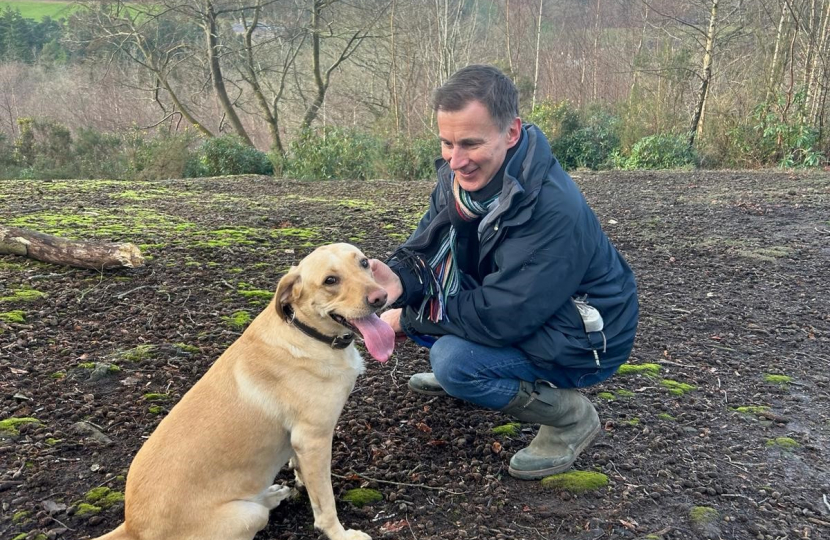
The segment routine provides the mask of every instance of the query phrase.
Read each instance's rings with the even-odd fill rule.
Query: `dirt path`
[[[692,538],[761,539],[830,538],[830,175],[765,172],[612,173],[575,175],[607,231],[635,270],[641,291],[641,327],[631,364],[647,371],[621,374],[587,392],[605,425],[601,438],[577,461],[577,469],[606,474],[608,486],[581,494],[514,480],[505,474],[509,457],[532,438],[536,426],[524,426],[513,436],[492,432],[512,420],[453,400],[412,395],[405,386],[408,376],[429,366],[425,351],[405,344],[386,366],[370,362],[346,407],[334,440],[335,492],[366,486],[380,492],[382,500],[360,508],[340,501],[340,516],[346,526],[363,529],[375,538],[428,539],[505,539]],[[131,457],[156,424],[241,330],[232,324],[260,311],[282,272],[316,245],[336,241],[353,242],[371,256],[384,257],[408,234],[425,206],[430,183],[356,182],[298,183],[260,177],[144,183],[93,181],[0,183],[0,223],[71,237],[135,242],[149,259],[145,268],[99,273],[42,264],[11,256],[0,256],[0,419],[29,418],[38,420],[0,429],[0,539],[89,538],[116,526],[124,512],[119,497]],[[317,539],[308,502],[304,497],[279,507],[258,539]]]

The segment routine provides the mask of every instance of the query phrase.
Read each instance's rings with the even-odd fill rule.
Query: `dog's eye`
[[[360,261],[360,265],[364,268],[369,268],[370,264],[368,259],[365,258]]]
[[[324,283],[327,285],[336,285],[339,281],[339,279],[335,276],[329,276],[325,279]]]

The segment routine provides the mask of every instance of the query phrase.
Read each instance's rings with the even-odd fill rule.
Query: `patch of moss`
[[[637,417],[626,420],[625,423],[626,424],[630,426],[638,426],[641,422],[639,418],[638,419]]]
[[[155,357],[156,346],[151,344],[142,344],[121,353],[120,356],[123,360],[131,362],[139,362]]]
[[[50,377],[53,379],[61,379],[65,378],[66,374],[66,373],[62,371],[58,371],[51,374]]]
[[[41,421],[32,417],[11,417],[0,421],[0,433],[3,433],[11,435],[18,435],[19,431],[18,427],[25,424],[36,424],[40,425]]]
[[[580,493],[597,490],[608,485],[608,477],[601,473],[585,471],[571,471],[554,475],[541,479],[542,487],[562,490],[574,493]]]
[[[696,390],[696,387],[685,383],[683,383],[669,379],[664,379],[660,382],[664,387],[668,388],[671,394],[680,396],[691,391]]]
[[[174,346],[177,349],[182,352],[193,354],[199,353],[201,351],[198,347],[184,343],[175,343]]]
[[[12,295],[0,297],[0,303],[31,302],[46,297],[46,293],[32,289],[12,289]]]
[[[667,413],[661,413],[657,415],[658,419],[669,421],[676,421],[675,417]]]
[[[274,291],[265,290],[259,289],[251,289],[249,290],[239,290],[238,293],[243,296],[258,303],[269,303],[274,296]]]
[[[635,396],[636,394],[632,391],[625,389],[621,389],[617,390],[617,397],[627,398],[630,398]]]
[[[776,447],[781,448],[787,450],[792,450],[801,446],[796,440],[788,437],[778,437],[774,439],[770,439],[766,441],[766,447]]]
[[[45,443],[49,446],[55,446],[59,444],[59,443],[63,441],[61,439],[51,438],[46,438]]]
[[[81,363],[76,367],[83,369],[87,369],[91,370],[95,368],[95,363],[93,362],[84,362],[86,363]]]
[[[382,495],[379,491],[363,488],[359,488],[355,489],[349,490],[342,495],[342,500],[351,504],[359,508],[372,503],[380,501],[383,499]]]
[[[640,374],[651,377],[656,376],[661,369],[660,365],[652,363],[647,363],[643,364],[622,364],[616,373],[623,376]]]
[[[237,311],[228,316],[223,316],[222,319],[224,321],[230,326],[235,329],[243,329],[251,321],[251,317],[249,313],[245,311]]]
[[[616,396],[611,392],[599,392],[597,395],[598,398],[607,400],[612,401],[616,399]]]
[[[770,408],[767,406],[740,406],[732,409],[736,412],[743,414],[747,414],[756,415],[765,412],[769,411]]]
[[[11,539],[14,540],[26,540],[26,539],[28,535],[27,533],[21,533]]]
[[[96,505],[102,509],[106,509],[116,504],[124,501],[124,494],[121,492],[114,491],[107,487],[97,487],[87,492],[84,498],[87,503]]]
[[[707,525],[713,523],[719,519],[719,513],[713,508],[705,506],[694,506],[689,513],[692,523],[699,526]]]
[[[79,503],[76,508],[75,516],[80,517],[95,515],[101,512],[102,508],[88,503]]]
[[[0,312],[0,321],[3,321],[7,323],[18,323],[20,324],[25,323],[25,312],[21,310],[15,310],[7,312]]]
[[[507,437],[516,437],[519,433],[520,428],[522,424],[514,422],[494,427],[491,430],[492,433],[498,436]]]
[[[12,523],[17,524],[28,520],[28,519],[32,512],[26,511],[19,511],[14,513],[12,517]]]
[[[763,374],[763,380],[768,383],[775,384],[786,387],[792,380],[792,378],[788,376],[784,375],[768,374]]]
[[[157,405],[153,405],[148,408],[148,412],[152,414],[157,415],[162,413],[164,409],[161,406]]]
[[[170,397],[166,394],[158,393],[147,393],[142,397],[147,401],[167,401]]]

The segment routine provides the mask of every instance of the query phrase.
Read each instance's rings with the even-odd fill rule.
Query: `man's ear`
[[[520,117],[516,117],[509,126],[507,132],[507,148],[511,148],[517,144],[520,139],[521,134],[522,122]]]
[[[287,320],[287,316],[284,309],[284,306],[293,302],[298,298],[301,291],[302,280],[299,272],[296,266],[292,266],[288,273],[280,279],[275,295],[275,305],[277,313],[283,320]]]

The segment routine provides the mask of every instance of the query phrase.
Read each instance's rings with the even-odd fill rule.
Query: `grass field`
[[[72,4],[72,2],[54,1],[49,0],[45,1],[30,0],[26,1],[10,1],[0,0],[0,11],[4,11],[8,7],[14,10],[18,9],[23,17],[33,19],[40,21],[47,16],[56,19],[67,16],[76,9]]]

